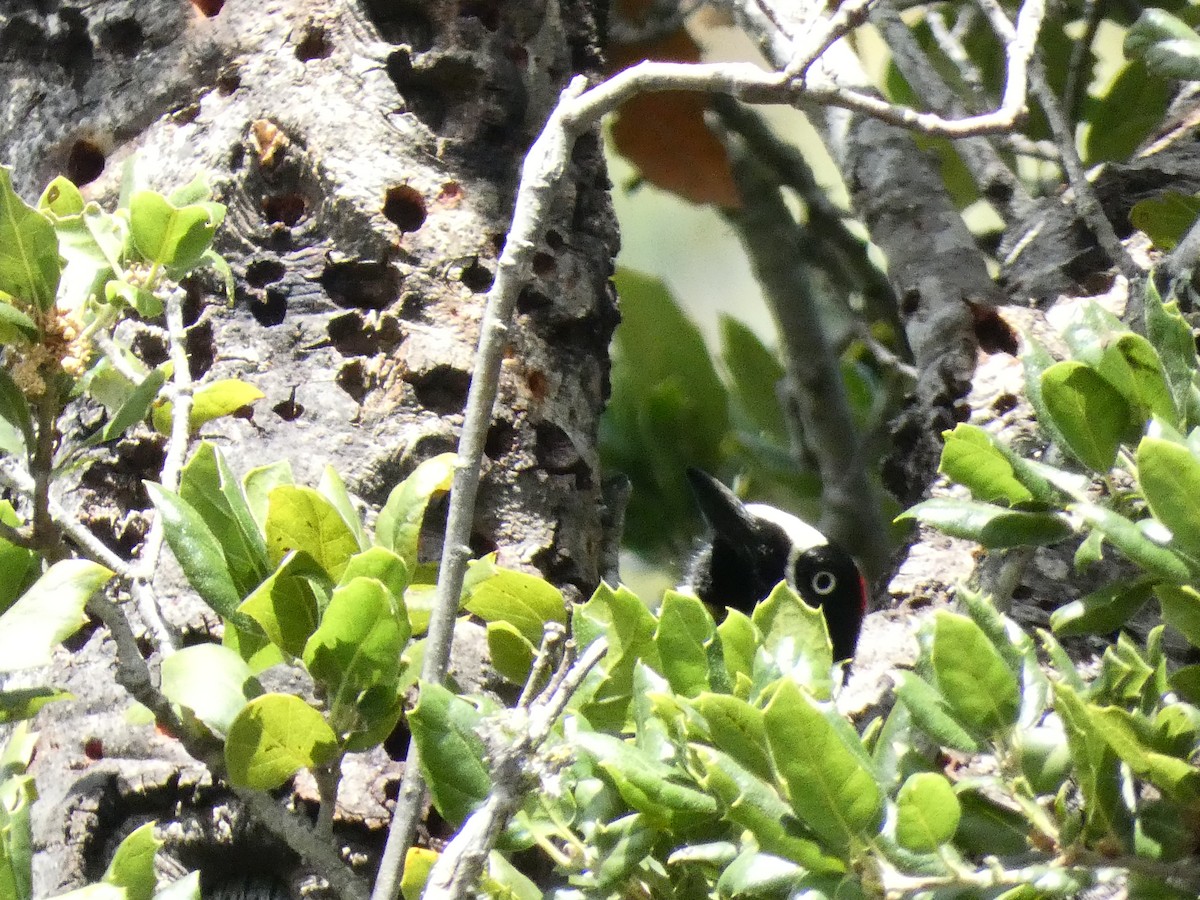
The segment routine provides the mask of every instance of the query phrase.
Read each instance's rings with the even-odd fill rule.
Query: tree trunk
[[[482,305],[508,225],[521,160],[570,76],[597,69],[597,0],[269,0],[95,0],[72,7],[44,0],[0,11],[0,148],[27,200],[60,171],[109,206],[128,163],[142,184],[167,192],[202,174],[230,211],[216,243],[237,276],[237,301],[226,307],[214,281],[189,284],[189,355],[197,379],[240,378],[263,390],[252,417],[222,419],[203,429],[239,473],[277,459],[290,459],[298,484],[314,484],[329,463],[370,509],[377,509],[393,486],[425,458],[456,447]],[[607,345],[618,318],[610,277],[617,240],[598,135],[581,141],[553,223],[537,252],[535,281],[522,296],[503,371],[473,538],[476,552],[498,551],[502,563],[539,570],[574,598],[596,585],[602,545],[596,423],[608,391]],[[183,866],[293,877],[290,855],[264,846],[223,792],[168,738],[124,720],[129,698],[113,683],[111,639],[98,625],[83,632],[53,680],[75,692],[75,701],[53,705],[39,718],[36,895],[49,895],[98,877],[117,838],[150,817],[165,824]],[[147,499],[141,479],[156,479],[162,440],[141,431],[85,471],[67,504],[82,511],[102,539],[127,554],[145,535]],[[380,751],[350,763],[338,819],[363,871],[370,874],[399,768]],[[158,579],[169,622],[193,643],[215,622],[167,566]],[[142,331],[133,344],[151,363],[162,361],[162,341]]]

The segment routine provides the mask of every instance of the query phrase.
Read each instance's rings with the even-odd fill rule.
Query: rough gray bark
[[[251,419],[224,419],[205,430],[239,472],[274,459],[290,459],[299,483],[314,483],[329,462],[369,507],[378,507],[394,484],[425,458],[454,447],[466,394],[481,305],[509,219],[520,161],[570,75],[596,67],[596,7],[592,0],[454,3],[419,0],[194,0],[93,0],[72,5],[47,1],[0,6],[0,155],[28,200],[59,171],[88,186],[84,193],[111,201],[126,160],[149,186],[167,191],[204,172],[230,211],[217,243],[238,276],[238,301],[227,309],[211,283],[191,286],[189,346],[194,375],[204,379],[240,377],[265,392]],[[607,389],[607,343],[618,318],[609,278],[616,241],[599,141],[587,137],[575,153],[574,171],[536,260],[537,279],[522,296],[501,383],[474,535],[475,550],[498,550],[504,564],[537,568],[575,597],[596,584],[602,544],[596,427]],[[97,628],[62,665],[79,699],[46,711],[35,769],[39,785],[37,894],[50,894],[100,874],[110,839],[151,816],[170,822],[176,801],[197,811],[167,830],[182,836],[181,862],[198,865],[210,836],[224,835],[225,847],[258,847],[253,830],[166,737],[124,723],[124,693],[111,686],[111,644]],[[154,478],[162,443],[145,433],[124,443],[83,476],[74,500],[110,544],[129,551],[144,535],[142,478]],[[359,846],[354,861],[367,872],[396,768],[381,752],[349,772],[338,822]],[[171,622],[195,640],[210,624],[166,568],[159,584]],[[287,854],[250,854],[260,871],[292,877]],[[135,346],[156,363],[162,346],[142,335]]]

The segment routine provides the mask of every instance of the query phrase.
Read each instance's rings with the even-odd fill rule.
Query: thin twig
[[[966,7],[961,10],[953,28],[947,26],[946,19],[948,13],[932,10],[925,16],[925,20],[938,47],[954,65],[964,85],[970,93],[972,102],[967,108],[978,109],[985,108],[990,102],[984,84],[982,74],[967,52],[963,43],[963,37],[970,27],[977,11],[970,7]]]
[[[1092,72],[1090,68],[1084,69],[1092,54],[1092,48],[1107,7],[1105,0],[1085,0],[1086,24],[1084,34],[1073,46],[1067,72],[1062,98],[1062,102],[1067,118],[1074,120],[1087,89]]]
[[[803,82],[808,71],[816,60],[834,43],[864,22],[872,5],[877,0],[846,0],[839,4],[831,16],[821,22],[817,30],[806,39],[784,71],[784,75],[790,80]]]

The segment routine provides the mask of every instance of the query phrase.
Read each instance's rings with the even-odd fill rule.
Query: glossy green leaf
[[[728,694],[700,693],[691,703],[703,718],[708,728],[712,744],[756,777],[770,781],[772,776],[764,715],[762,710],[741,699]]]
[[[254,518],[240,484],[219,450],[209,442],[202,442],[182,470],[178,495],[197,512],[220,541],[231,576],[240,594],[246,595],[264,580],[271,570],[263,534]]]
[[[354,730],[367,731],[374,726],[359,703],[371,689],[378,688],[395,700],[401,650],[410,636],[408,622],[401,602],[389,592],[381,582],[370,578],[356,578],[335,589],[318,627],[304,647],[303,660],[311,675],[324,686],[333,727],[341,735]],[[393,702],[391,712],[399,715],[399,706]],[[394,726],[396,718],[391,718],[388,726]]]
[[[1158,752],[1143,741],[1136,715],[1121,707],[1092,707],[1090,711],[1095,728],[1113,750],[1130,768],[1136,775],[1146,780],[1176,800],[1190,805],[1200,799],[1200,770],[1180,758]]]
[[[717,633],[720,640],[727,671],[732,679],[736,679],[739,674],[748,676],[752,670],[753,659],[759,643],[756,631],[750,618],[740,611],[730,609],[725,618],[717,627]]]
[[[957,719],[977,734],[994,735],[1004,732],[1014,724],[1020,707],[1020,692],[1016,677],[981,628],[968,617],[940,610],[935,614],[931,660],[939,689]]]
[[[57,218],[64,218],[81,214],[85,206],[85,202],[79,189],[75,184],[62,175],[55,177],[47,186],[38,200],[38,209],[45,212],[50,212]]]
[[[24,775],[12,775],[0,781],[0,896],[17,900],[32,900],[32,861],[33,855],[31,817],[31,807],[37,794],[33,777]],[[19,771],[24,772],[24,765],[15,768]]]
[[[172,702],[187,708],[202,722],[219,735],[227,734],[232,722],[247,702],[263,693],[262,687],[245,661],[233,650],[217,644],[201,644],[183,648],[164,659],[162,664],[161,691]]]
[[[1168,191],[1160,196],[1144,199],[1136,203],[1130,211],[1130,220],[1134,227],[1146,234],[1158,249],[1169,252],[1174,249],[1200,215],[1200,197],[1182,194],[1174,191]]]
[[[270,641],[291,656],[299,656],[316,628],[332,582],[322,567],[317,564],[307,552],[297,551],[286,556],[277,569],[246,597],[238,608],[238,613],[254,621]]]
[[[1044,402],[1056,428],[1066,442],[1065,449],[1094,471],[1106,473],[1111,469],[1122,439],[1128,432],[1132,414],[1124,397],[1091,367],[1076,361],[1055,363],[1041,375],[1041,391]]]
[[[174,881],[160,887],[154,894],[154,900],[203,900],[201,892],[200,878],[201,872],[193,871]]]
[[[1037,794],[1056,795],[1071,773],[1072,761],[1064,730],[1059,725],[1055,727],[1044,726],[1019,730],[1014,736],[1021,772]]]
[[[0,690],[0,726],[31,718],[43,707],[52,702],[73,699],[74,695],[51,687],[34,687],[9,690]]]
[[[9,344],[32,343],[39,340],[40,332],[33,319],[0,296],[0,343]]]
[[[1200,557],[1200,460],[1186,447],[1161,438],[1144,437],[1138,446],[1136,454],[1138,481],[1154,516],[1171,531],[1174,541],[1186,552]]]
[[[1177,301],[1164,304],[1154,284],[1154,278],[1147,278],[1144,296],[1146,334],[1162,360],[1165,373],[1178,409],[1187,410],[1197,368],[1196,346],[1190,326],[1180,313]]]
[[[901,846],[918,853],[931,852],[950,841],[957,829],[961,816],[961,807],[952,787],[944,775],[928,772],[912,774],[901,787],[897,797],[896,839]]]
[[[583,709],[586,718],[596,727],[619,729],[624,724],[633,686],[633,674],[636,663],[644,659],[655,672],[662,669],[653,637],[657,622],[642,601],[624,587],[612,588],[603,582],[587,603],[574,609],[572,631],[578,641],[588,631],[602,633],[608,641],[609,649],[594,678],[596,685]]]
[[[1159,600],[1164,620],[1187,638],[1193,647],[1200,647],[1200,591],[1188,585],[1173,585],[1160,583],[1153,588]]]
[[[11,295],[21,304],[27,304],[44,314],[54,305],[61,274],[58,240],[53,226],[47,217],[24,202],[14,191],[11,180],[11,169],[0,165],[0,291]]]
[[[157,851],[164,843],[154,836],[154,823],[150,822],[137,828],[121,841],[103,877],[105,882],[125,889],[126,900],[152,900],[157,884],[157,876],[154,864]]]
[[[1026,545],[1042,545],[1055,543],[1071,535],[1071,526],[1059,512],[1025,512],[985,503],[947,498],[935,498],[918,504],[897,517],[897,521],[913,519],[937,528],[949,535],[975,541],[990,549],[998,549]]]
[[[896,698],[907,707],[914,723],[923,731],[943,746],[965,752],[977,752],[980,744],[957,719],[956,714],[944,695],[914,673],[898,669],[891,676],[896,685]]]
[[[864,751],[849,744],[845,733],[830,721],[839,713],[817,703],[790,680],[784,680],[766,708],[765,718],[769,745],[774,766],[785,787],[786,798],[799,818],[821,837],[828,850],[844,854],[856,838],[872,838],[882,826],[884,808],[883,797]]]
[[[1134,60],[1121,69],[1107,86],[1099,100],[1092,103],[1084,145],[1085,164],[1094,165],[1100,162],[1125,160],[1160,126],[1171,97],[1171,87],[1160,72],[1154,71],[1143,60]]]
[[[440,854],[434,850],[418,847],[410,847],[407,853],[401,881],[401,894],[405,900],[420,900],[431,872]]]
[[[457,825],[487,797],[492,782],[485,762],[482,742],[475,732],[481,719],[480,711],[439,684],[422,683],[418,703],[406,719],[418,748],[422,771],[431,793],[434,806],[447,822]]]
[[[1126,35],[1124,48],[1127,55],[1142,59],[1149,70],[1162,77],[1183,80],[1200,80],[1200,38],[1187,23],[1163,9],[1145,9]]]
[[[1107,541],[1152,575],[1177,583],[1185,583],[1190,580],[1191,574],[1186,562],[1169,548],[1151,539],[1132,521],[1109,509],[1093,504],[1076,504],[1069,509],[1078,514],[1085,524],[1102,533]]]
[[[791,810],[775,791],[770,782],[750,772],[729,755],[707,747],[700,746],[696,748],[701,768],[699,783],[704,790],[715,797],[724,809],[725,816],[740,827],[749,831],[762,849],[801,865],[813,872],[836,873],[845,872],[845,865],[839,858],[824,851],[819,843],[798,833],[798,829],[789,825]]]
[[[1029,826],[1025,817],[1008,806],[999,804],[981,791],[966,789],[957,792],[962,814],[958,831],[955,836],[956,847],[979,856],[990,855],[1009,856],[1027,852],[1029,848]]]
[[[99,433],[99,439],[104,442],[112,441],[121,437],[131,427],[145,420],[167,377],[165,370],[160,367],[152,370],[133,390],[128,398],[110,419]]]
[[[252,515],[260,531],[265,531],[270,492],[280,485],[289,485],[294,483],[291,465],[287,459],[251,469],[242,479],[242,488]]]
[[[146,261],[156,265],[185,270],[195,265],[210,246],[217,228],[224,219],[225,209],[220,204],[209,203],[175,206],[162,195],[152,191],[139,191],[131,196],[129,209],[131,234],[134,246]]]
[[[565,601],[561,592],[542,578],[528,573],[495,567],[488,576],[470,586],[465,592],[465,609],[487,622],[503,621],[513,625],[531,644],[540,645],[546,622],[566,623]]]
[[[260,389],[238,379],[223,379],[200,386],[195,392],[188,418],[189,433],[195,434],[205,423],[218,418],[230,415],[264,397]],[[162,433],[170,433],[173,411],[173,405],[169,400],[153,408],[152,415],[154,428]]]
[[[1121,393],[1130,405],[1139,433],[1147,420],[1157,417],[1166,422],[1177,421],[1177,411],[1158,353],[1146,338],[1131,332],[1119,335],[1104,348],[1097,369],[1098,373]]]
[[[690,825],[718,813],[717,803],[713,797],[691,785],[685,773],[660,761],[633,744],[604,733],[582,732],[575,736],[574,744],[594,759],[597,766],[611,781],[623,800],[654,824],[665,829],[677,827],[684,822]]]
[[[1144,606],[1150,597],[1153,584],[1151,579],[1140,577],[1110,582],[1082,598],[1061,606],[1051,614],[1050,625],[1054,632],[1062,637],[1086,634],[1107,634],[1119,629]]]
[[[764,345],[755,332],[738,319],[722,314],[720,320],[722,360],[729,375],[733,398],[749,426],[784,443],[788,439],[783,412],[779,402],[778,388],[786,373],[776,354]]]
[[[24,447],[13,451],[18,452],[34,446],[32,419],[28,402],[23,393],[12,380],[11,376],[5,368],[0,367],[0,417],[16,429],[22,437]]]
[[[144,482],[150,498],[163,522],[166,540],[189,583],[204,601],[220,615],[245,630],[256,632],[260,630],[254,621],[237,611],[243,597],[234,582],[220,541],[193,507],[177,495],[152,482]]]
[[[9,608],[40,575],[40,556],[34,551],[18,546],[0,538],[0,615]],[[0,521],[7,525],[18,528],[23,524],[8,500],[0,500]]]
[[[409,584],[409,572],[404,560],[391,551],[379,546],[373,546],[349,558],[339,583],[345,584],[354,578],[362,577],[371,578],[380,581],[394,597],[401,598]]]
[[[654,638],[663,668],[662,674],[666,677],[673,691],[684,696],[693,697],[711,687],[709,672],[709,651],[716,633],[715,621],[699,599],[673,591],[666,591],[660,608],[658,625]]]
[[[1055,709],[1061,717],[1074,764],[1075,776],[1085,801],[1085,816],[1088,832],[1095,838],[1106,837],[1116,841],[1118,846],[1128,847],[1132,840],[1132,820],[1121,794],[1119,759],[1097,729],[1088,706],[1072,688],[1063,683],[1055,683]]]
[[[820,610],[808,606],[797,593],[782,581],[766,599],[757,605],[751,616],[751,621],[763,636],[762,647],[777,657],[785,642],[790,645],[799,670],[793,674],[820,698],[827,698],[831,690],[830,671],[832,664],[832,648],[826,622]]]
[[[361,518],[357,511],[341,477],[332,466],[326,464],[317,487],[318,492],[327,499],[341,515],[356,537],[361,550],[366,550],[370,545],[363,528]]]
[[[500,900],[543,900],[543,891],[527,876],[520,871],[500,851],[492,850],[488,855],[487,866],[480,879],[480,889],[485,892],[489,899]]]
[[[433,494],[450,490],[456,465],[456,454],[444,453],[423,462],[403,481],[392,490],[376,521],[375,534],[377,543],[398,553],[412,569],[417,565],[418,540],[426,509]]]
[[[1001,501],[1011,506],[1033,499],[1033,495],[1016,476],[1012,465],[996,445],[995,440],[983,428],[960,422],[953,431],[943,433],[944,443],[938,472],[967,487],[976,500],[987,502]]]
[[[334,759],[338,751],[336,736],[321,714],[296,695],[271,693],[253,699],[240,711],[229,728],[225,746],[226,769],[231,782],[236,786],[270,790],[280,787],[300,769],[318,767]]]
[[[507,622],[497,621],[487,623],[486,630],[487,642],[490,661],[500,675],[514,684],[524,685],[529,677],[538,648],[533,644],[514,626]]]
[[[335,581],[339,580],[350,559],[359,549],[357,538],[333,505],[314,489],[291,485],[282,485],[271,491],[265,527],[266,542],[270,560],[277,565],[287,553],[300,550],[312,557]]]
[[[107,568],[83,559],[67,559],[55,563],[10,607],[0,617],[0,674],[51,663],[54,646],[75,632],[86,620],[84,608],[89,598],[106,584],[114,574]]]

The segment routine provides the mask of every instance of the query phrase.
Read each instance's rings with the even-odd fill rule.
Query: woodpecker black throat
[[[829,630],[835,660],[852,659],[866,609],[868,594],[865,580],[851,555],[827,540],[819,531],[793,515],[763,504],[744,504],[729,488],[700,469],[690,468],[687,473],[693,492],[712,533],[692,563],[687,582],[701,600],[712,605],[733,608],[748,614],[781,581],[785,581],[811,606],[821,608]]]

